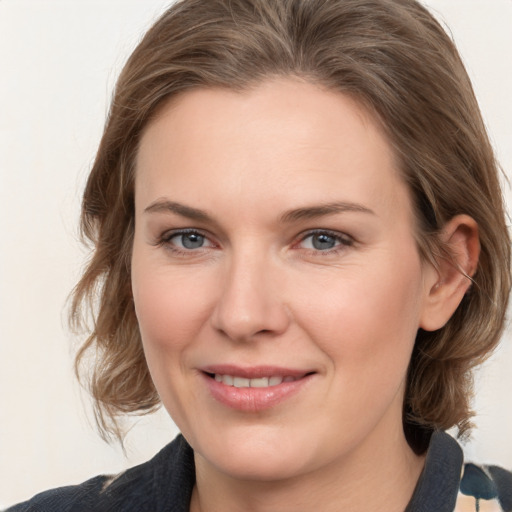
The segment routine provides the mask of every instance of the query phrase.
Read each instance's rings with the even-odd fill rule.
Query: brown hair
[[[419,331],[410,365],[404,407],[404,427],[412,448],[421,453],[432,429],[445,429],[457,425],[461,434],[469,429],[472,368],[483,361],[497,344],[502,330],[510,283],[510,247],[495,159],[467,73],[451,39],[427,10],[414,0],[182,0],[170,7],[150,29],[130,57],[119,78],[99,149],[84,192],[81,222],[82,233],[94,246],[92,257],[74,291],[71,316],[74,326],[83,325],[88,311],[94,320],[91,334],[77,353],[76,366],[78,374],[86,353],[96,355],[89,380],[101,433],[121,435],[117,419],[121,413],[151,411],[159,405],[159,398],[152,383],[144,356],[130,288],[130,261],[134,222],[134,164],[142,132],[168,98],[192,88],[216,86],[242,90],[270,77],[291,75],[354,97],[381,122],[396,153],[404,179],[408,183],[416,209],[418,246],[422,257],[434,263],[446,255],[437,235],[451,217],[464,212],[477,220],[482,253],[472,287],[447,325],[435,332]]]

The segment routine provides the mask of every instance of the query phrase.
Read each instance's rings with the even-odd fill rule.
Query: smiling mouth
[[[302,376],[276,376],[252,378],[248,378],[225,374],[214,373],[207,373],[208,376],[218,382],[230,386],[238,388],[265,388],[277,386],[283,383],[293,382],[302,378],[310,374],[305,374]]]
[[[317,372],[313,371],[303,371],[294,369],[271,366],[243,367],[228,365],[216,365],[206,368],[202,368],[200,372],[212,397],[222,404],[230,408],[244,412],[254,412],[266,410],[274,407],[298,393],[308,385]]]

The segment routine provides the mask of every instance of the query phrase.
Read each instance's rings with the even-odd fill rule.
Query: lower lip
[[[310,381],[313,375],[308,375],[292,382],[283,382],[280,384],[263,388],[257,388],[245,387],[239,388],[227,385],[217,381],[206,374],[202,372],[202,376],[213,398],[222,404],[236,410],[251,412],[256,412],[265,410],[274,407],[295,395]]]

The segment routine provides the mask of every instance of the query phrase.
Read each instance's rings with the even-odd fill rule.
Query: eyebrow
[[[198,221],[211,221],[211,216],[206,211],[199,209],[187,206],[183,204],[173,201],[160,199],[154,202],[144,209],[144,213],[163,212],[170,212]]]
[[[280,218],[281,223],[292,223],[301,220],[313,219],[324,216],[329,215],[348,212],[357,212],[374,215],[376,214],[370,209],[360,204],[348,202],[335,202],[325,204],[309,206],[290,210],[283,213]],[[145,208],[144,212],[151,213],[155,212],[160,213],[171,212],[196,221],[210,222],[213,220],[211,215],[206,211],[188,206],[178,202],[161,199],[154,202]]]
[[[315,205],[308,207],[304,207],[287,211],[281,217],[281,223],[290,223],[296,221],[314,219],[320,217],[339,213],[352,212],[359,212],[374,215],[376,214],[370,209],[360,204],[348,202],[334,202],[320,205]]]

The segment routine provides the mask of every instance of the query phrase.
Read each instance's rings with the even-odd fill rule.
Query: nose
[[[219,297],[212,314],[212,324],[214,328],[225,336],[235,341],[249,341],[263,337],[268,338],[275,337],[286,331],[290,322],[290,315],[288,307],[283,301],[283,282],[279,268],[275,268],[263,257],[251,255],[232,259],[223,277]]]

